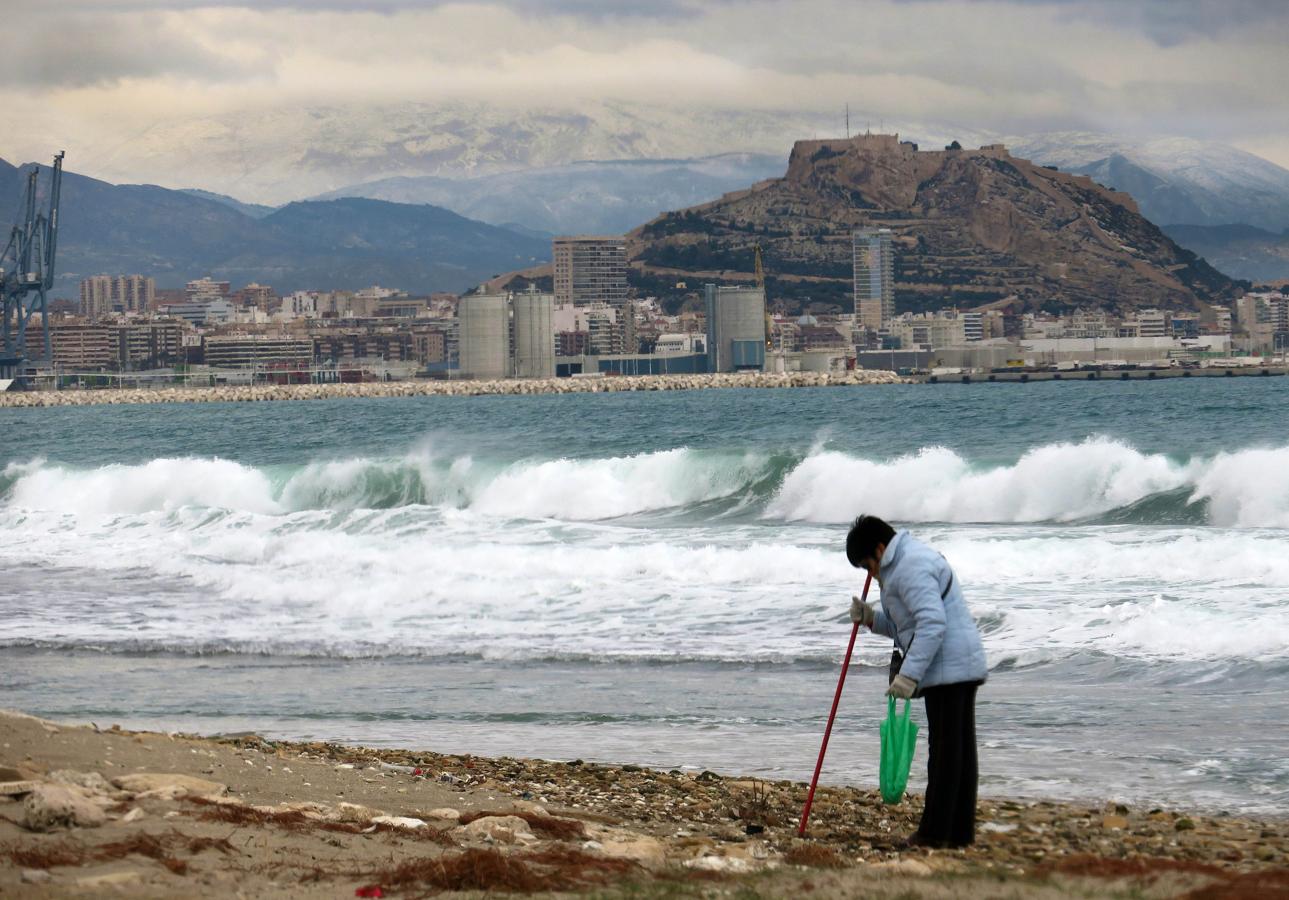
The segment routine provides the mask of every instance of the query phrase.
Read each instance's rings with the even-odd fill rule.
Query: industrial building
[[[512,295],[514,359],[513,374],[519,378],[550,378],[555,376],[554,334],[553,319],[554,295],[530,291]]]
[[[886,327],[895,314],[894,275],[894,258],[891,229],[857,229],[852,234],[854,294],[854,312],[864,326],[876,331]]]
[[[705,286],[708,371],[715,373],[763,369],[765,363],[766,323],[766,302],[764,288],[747,286],[721,286],[710,284]]]
[[[462,298],[458,306],[459,334],[459,370],[462,376],[477,379],[502,379],[510,375],[510,314],[509,297],[505,294],[478,294]]]
[[[628,299],[626,242],[621,236],[570,236],[555,238],[552,243],[554,294],[556,303],[581,305],[599,302],[621,307]]]

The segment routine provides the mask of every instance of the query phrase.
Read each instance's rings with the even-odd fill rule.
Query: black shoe
[[[932,849],[944,846],[938,842],[930,841],[925,838],[919,832],[915,832],[896,843],[896,848],[905,850],[922,849]]]

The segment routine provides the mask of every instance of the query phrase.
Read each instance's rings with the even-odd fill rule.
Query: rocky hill
[[[1016,294],[1031,308],[1101,307],[1111,309],[1138,307],[1193,308],[1228,298],[1237,284],[1176,243],[1140,214],[1134,199],[1080,176],[1064,173],[1010,155],[1003,146],[924,151],[894,135],[864,135],[849,139],[797,141],[786,174],[708,204],[662,215],[631,233],[631,252],[640,286],[664,293],[679,280],[751,279],[754,244],[760,244],[772,276],[771,293],[793,306],[811,301],[851,309],[851,230],[857,227],[887,227],[895,233],[897,298],[899,310],[976,306]]]

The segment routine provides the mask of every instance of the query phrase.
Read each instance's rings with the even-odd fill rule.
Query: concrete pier
[[[1019,383],[1054,381],[1121,381],[1158,380],[1182,378],[1253,377],[1283,376],[1289,373],[1289,367],[1216,367],[1185,369],[1074,370],[1068,371],[967,373],[918,376],[914,380],[923,383],[933,384],[994,382]]]
[[[365,398],[561,394],[685,390],[721,388],[787,388],[910,383],[907,379],[888,371],[857,370],[840,373],[745,373],[583,378],[515,379],[488,381],[417,381],[290,385],[263,385],[190,388],[174,387],[143,389],[74,389],[54,391],[11,391],[0,393],[0,408],[71,406],[110,404],[252,402],[346,398]]]

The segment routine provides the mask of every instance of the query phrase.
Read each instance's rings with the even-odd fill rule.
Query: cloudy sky
[[[303,105],[463,100],[508,104],[576,103],[579,98],[719,108],[829,110],[849,103],[857,115],[892,122],[935,122],[1013,134],[1074,128],[1138,136],[1177,135],[1228,142],[1289,167],[1289,50],[1289,4],[1281,0],[628,0],[496,0],[492,2],[413,2],[409,0],[248,0],[238,4],[193,0],[0,0],[7,35],[0,61],[0,95],[8,124],[0,135],[0,155],[10,160],[48,158],[52,142],[86,149],[115,142],[169,120]]]

